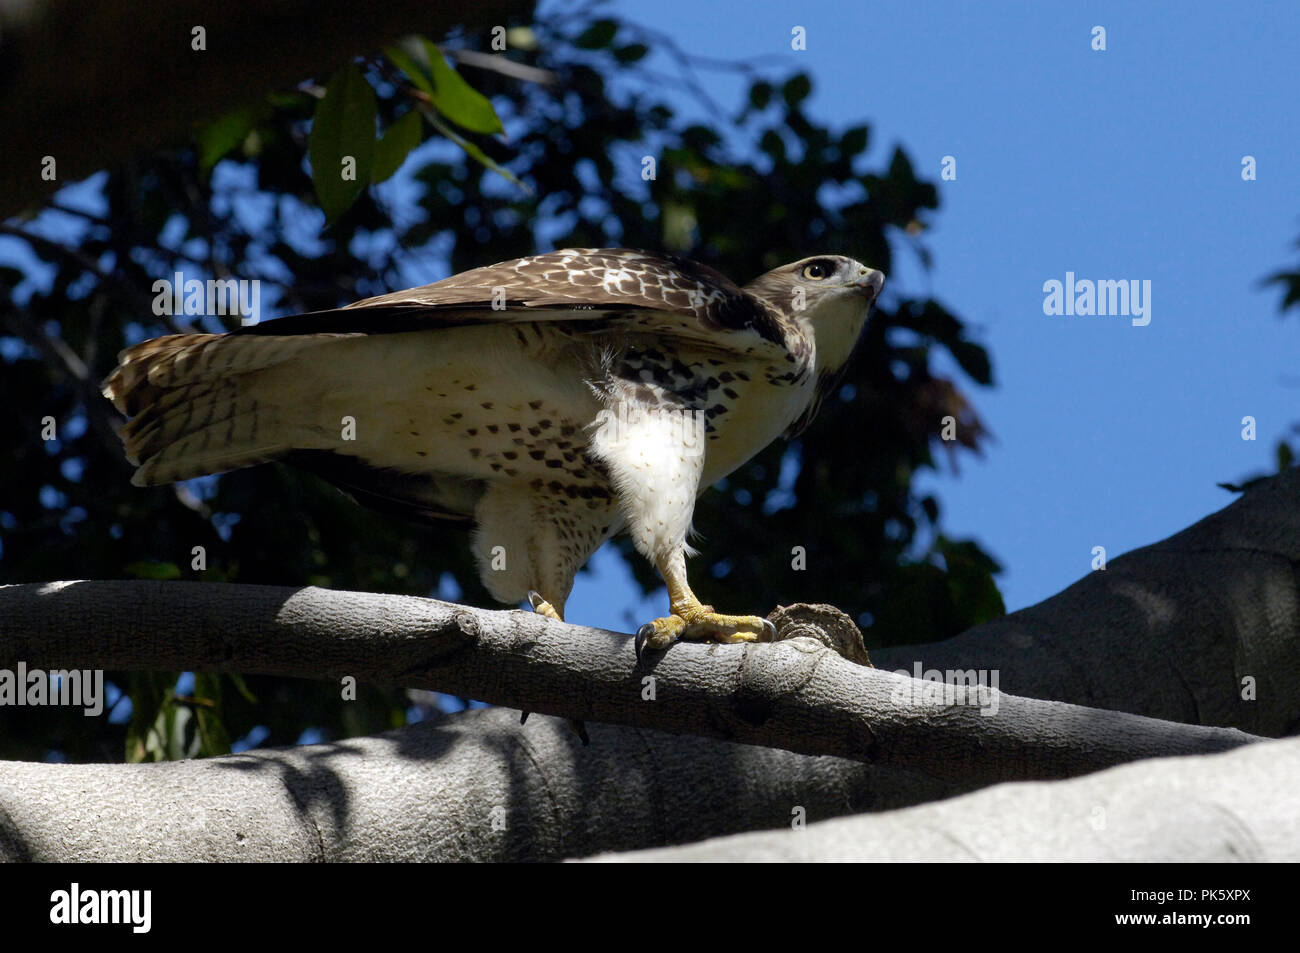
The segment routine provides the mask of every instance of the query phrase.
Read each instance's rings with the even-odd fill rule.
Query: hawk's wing
[[[396,333],[493,322],[515,323],[544,321],[625,323],[641,332],[682,337],[729,349],[786,346],[786,336],[778,317],[764,301],[749,294],[715,270],[675,255],[631,249],[567,249],[468,270],[428,285],[362,300],[343,308],[296,315],[240,329],[236,334],[285,335],[329,333]]]

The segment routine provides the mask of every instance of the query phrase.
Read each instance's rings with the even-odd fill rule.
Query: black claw
[[[540,604],[545,601],[541,595],[535,590],[529,590],[527,597],[530,604],[533,610],[537,611]]]
[[[520,725],[524,725],[529,717],[530,713],[529,711],[521,711],[520,720]]]
[[[637,660],[640,661],[644,644],[650,636],[654,634],[654,626],[650,622],[640,627],[637,631],[634,638],[634,649]]]
[[[764,619],[763,624],[768,636],[768,641],[775,641],[776,639],[777,631],[775,626],[769,619]]]
[[[576,719],[569,719],[568,722],[570,727],[577,735],[581,741],[584,747],[588,747],[590,744],[589,736],[583,721]]]

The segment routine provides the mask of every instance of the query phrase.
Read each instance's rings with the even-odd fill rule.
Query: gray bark
[[[535,716],[522,728],[512,710],[471,711],[377,736],[295,748],[261,750],[213,759],[141,765],[63,765],[0,763],[0,861],[546,861],[622,849],[682,843],[714,835],[788,824],[796,808],[816,819],[918,803],[952,793],[953,787],[913,773],[832,758],[810,758],[775,750],[610,726],[590,725],[592,745],[584,749],[562,721]]]
[[[1300,468],[1294,468],[1259,484],[1230,505],[1169,538],[1111,560],[1105,570],[1093,572],[1056,596],[937,644],[889,649],[872,654],[874,663],[885,669],[909,668],[919,659],[926,668],[998,668],[1005,692],[1189,723],[1233,727],[1271,737],[1300,731]],[[1243,679],[1252,678],[1255,698],[1243,698]]]
[[[1041,862],[1197,862],[1300,861],[1300,815],[1296,810],[1295,790],[1300,784],[1300,740],[1285,739],[1211,756],[1145,761],[1066,781],[999,785],[958,798],[897,811],[825,821],[807,827],[726,837],[681,847],[602,856],[594,859],[669,862],[926,861]]]
[[[1240,731],[1172,723],[1129,714],[998,694],[981,707],[973,691],[954,696],[955,704],[930,704],[911,695],[915,680],[850,662],[809,638],[755,645],[676,644],[664,654],[637,662],[627,635],[559,623],[531,612],[482,610],[414,597],[253,586],[137,581],[36,584],[0,587],[0,667],[87,668],[142,670],[200,669],[342,680],[347,677],[435,690],[569,718],[647,728],[913,768],[949,780],[983,782],[1067,777],[1144,757],[1219,751],[1254,740]]]
[[[1002,695],[998,715],[986,718],[973,706],[900,705],[890,694],[908,680],[852,664],[806,639],[752,646],[679,645],[637,668],[626,635],[551,622],[528,612],[490,612],[408,597],[177,583],[69,583],[0,588],[0,668],[22,660],[40,667],[199,668],[332,678],[348,675],[464,694],[553,714],[627,724],[629,729],[592,725],[593,747],[580,750],[553,722],[506,729],[510,711],[332,745],[170,765],[0,765],[0,812],[9,856],[86,856],[236,856],[362,857],[371,843],[376,856],[544,859],[695,839],[731,830],[788,825],[791,810],[810,805],[808,819],[913,804],[1003,779],[1061,777],[1156,754],[1221,751],[1252,740],[1240,732]],[[878,653],[877,664],[904,667],[915,655],[927,667],[1000,668],[1002,688],[1108,699],[1118,707],[1281,731],[1294,722],[1297,633],[1295,554],[1300,550],[1300,474],[1293,469],[1176,537],[1123,558],[1045,603],[943,645]],[[1296,778],[1282,760],[1274,777],[1243,786],[1214,782],[1225,798],[1242,796],[1241,815],[1275,820],[1277,799]],[[636,730],[648,727],[880,762],[871,766]],[[478,828],[486,804],[501,805],[523,839],[486,840]],[[141,803],[165,818],[156,851],[138,842],[148,816],[129,812]],[[1242,703],[1238,675],[1258,672],[1261,698]],[[995,788],[997,798],[1038,796],[1054,784]],[[1091,777],[1104,810],[1106,784],[1137,775],[1109,772]],[[657,701],[642,701],[640,676],[655,675]],[[201,837],[182,820],[205,802]],[[1266,765],[1214,757],[1175,764]],[[253,823],[277,819],[246,848]],[[1177,799],[1163,803],[1195,820],[1196,810]],[[1069,633],[1092,637],[1084,648],[1068,644]],[[411,804],[428,796],[432,804],[423,814]],[[1027,820],[1024,838],[1045,836]]]

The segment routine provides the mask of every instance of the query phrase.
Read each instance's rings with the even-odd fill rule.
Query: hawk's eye
[[[829,263],[825,261],[816,261],[808,264],[803,268],[802,273],[804,278],[812,280],[822,280],[828,277],[833,273],[833,269]]]

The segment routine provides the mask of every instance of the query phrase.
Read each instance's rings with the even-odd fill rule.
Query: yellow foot
[[[564,621],[561,616],[548,601],[547,601],[536,591],[530,590],[528,594],[528,599],[534,611],[547,617],[559,621]]]
[[[776,634],[775,625],[762,617],[725,615],[715,612],[711,606],[697,604],[670,616],[657,619],[640,627],[635,636],[634,647],[638,660],[643,649],[658,650],[666,648],[678,639],[695,640],[710,640],[722,643],[772,641]]]

